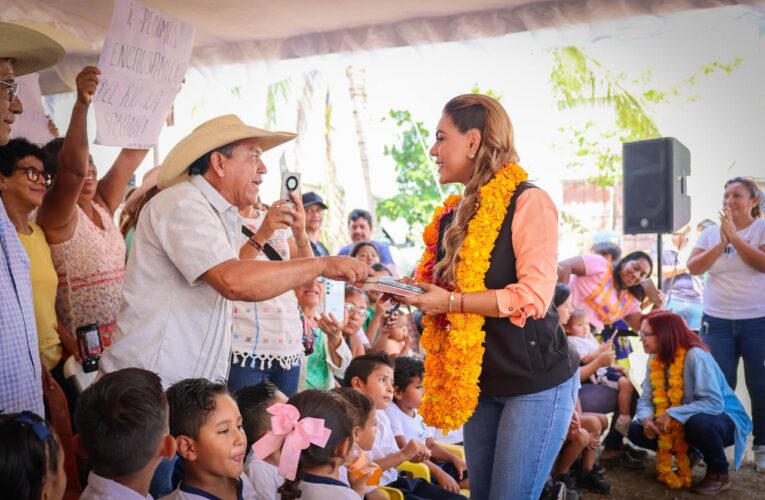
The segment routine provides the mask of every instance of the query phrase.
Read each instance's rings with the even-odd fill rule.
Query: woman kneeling
[[[657,455],[657,470],[659,479],[674,488],[690,486],[691,464],[688,454],[698,453],[707,465],[706,476],[693,488],[696,493],[712,495],[729,488],[728,462],[724,453],[725,447],[735,444],[735,467],[739,467],[743,456],[747,435],[751,432],[752,424],[743,407],[727,383],[719,367],[700,338],[688,329],[681,316],[667,311],[657,311],[642,317],[640,334],[645,352],[650,355],[646,379],[643,384],[643,393],[638,402],[636,417],[630,428],[628,439],[638,446],[659,451]],[[673,454],[677,471],[672,466]]]

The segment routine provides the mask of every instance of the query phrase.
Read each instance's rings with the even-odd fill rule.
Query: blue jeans
[[[481,397],[473,415],[464,426],[464,442],[470,478],[471,498],[480,500],[533,499],[539,498],[546,480],[551,471],[556,457],[564,441],[571,420],[580,383],[578,370],[575,376],[556,387],[528,395],[508,397]]]
[[[703,304],[700,302],[677,298],[672,297],[669,301],[666,306],[667,309],[679,315],[684,319],[691,330],[698,332],[701,327],[703,311]]]
[[[717,318],[704,314],[700,333],[702,340],[710,346],[712,354],[720,367],[730,387],[735,389],[737,382],[737,371],[739,358],[743,358],[746,385],[752,404],[753,438],[753,445],[765,445],[765,317],[741,320],[730,320]]]
[[[712,472],[726,474],[728,473],[729,464],[724,452],[725,448],[734,444],[735,434],[735,425],[732,419],[725,413],[714,415],[699,413],[689,418],[684,425],[685,437],[687,444],[699,452],[707,465],[708,470]],[[642,423],[632,422],[629,429],[628,437],[631,442],[637,446],[656,451],[659,439],[649,439],[644,435]]]
[[[275,384],[279,389],[283,393],[289,398],[298,391],[301,367],[302,365],[298,364],[289,369],[282,368],[277,361],[272,362],[271,367],[263,370],[259,368],[261,362],[255,361],[253,366],[248,362],[246,366],[242,366],[240,362],[232,362],[229,373],[228,386],[231,391],[237,391],[242,388],[254,385],[264,380],[268,380]]]

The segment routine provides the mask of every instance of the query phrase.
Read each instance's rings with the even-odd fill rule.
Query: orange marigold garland
[[[691,483],[691,469],[683,423],[671,418],[666,431],[660,433],[658,438],[657,465],[658,479],[672,488],[690,487]],[[653,401],[655,408],[655,419],[666,413],[668,408],[682,405],[684,393],[684,386],[683,373],[686,350],[682,347],[676,352],[674,361],[669,367],[669,390],[667,386],[666,365],[655,356],[650,360],[650,379],[653,389]],[[673,469],[672,460],[673,456],[677,471]]]
[[[423,403],[419,410],[425,422],[446,432],[456,429],[463,425],[474,412],[479,394],[478,380],[481,372],[485,333],[483,329],[485,317],[477,314],[451,313],[444,315],[423,317],[424,331],[420,342],[427,354],[425,360],[425,394]],[[496,173],[495,177],[480,189],[480,205],[475,215],[468,224],[467,233],[460,250],[456,273],[457,289],[463,293],[485,291],[484,279],[490,265],[491,253],[506,215],[508,206],[518,184],[527,179],[527,173],[517,164],[508,164]],[[423,237],[426,248],[415,275],[418,281],[442,285],[433,274],[433,268],[436,262],[439,227],[445,215],[455,210],[461,198],[454,195],[446,199],[443,206],[436,209],[432,222],[424,230]]]

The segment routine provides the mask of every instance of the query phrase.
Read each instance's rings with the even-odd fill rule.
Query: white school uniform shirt
[[[103,477],[91,471],[88,476],[88,485],[80,497],[80,500],[154,500],[150,494],[143,496],[134,490],[112,480]]]
[[[137,226],[133,248],[129,256],[123,288],[123,300],[111,346],[100,358],[99,367],[101,375],[129,367],[143,368],[158,374],[165,388],[184,378],[226,379],[228,374],[231,351],[233,314],[232,304],[200,277],[210,269],[222,263],[239,257],[242,220],[236,207],[232,205],[201,176],[193,175],[190,179],[162,191],[145,206]]]
[[[425,425],[421,415],[415,409],[415,416],[412,417],[403,412],[395,403],[391,403],[384,411],[389,418],[392,431],[394,436],[403,436],[407,442],[412,439],[425,443],[428,438],[434,438],[431,429]]]
[[[158,500],[219,500],[219,498],[203,490],[189,486],[181,482],[176,490],[170,494]],[[238,500],[259,500],[259,499],[249,479],[244,473],[240,476],[237,497]]]
[[[303,478],[298,486],[302,494],[300,500],[360,500],[361,496],[348,486],[341,481],[331,478],[309,474],[304,474]]]
[[[377,420],[377,432],[374,444],[370,453],[370,458],[374,461],[397,452],[400,450],[397,444],[391,427],[390,420],[384,410],[376,410]],[[394,466],[382,472],[383,473],[380,480],[380,485],[386,485],[398,480],[398,472]]]
[[[284,482],[284,478],[278,475],[278,467],[257,458],[254,453],[250,452],[245,460],[244,469],[244,473],[249,479],[256,493],[258,500],[278,500],[281,498],[277,490]]]

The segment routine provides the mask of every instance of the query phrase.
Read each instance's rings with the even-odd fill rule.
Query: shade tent
[[[660,15],[680,10],[759,3],[755,1],[716,0],[420,0],[387,0],[383,2],[367,0],[286,0],[278,2],[259,0],[144,0],[145,4],[195,26],[197,31],[191,65],[198,68],[243,62],[297,58],[324,54],[462,40],[638,15]],[[38,0],[0,0],[0,20],[24,25],[44,32],[64,45],[68,54],[61,63],[40,75],[43,93],[47,94],[72,90],[76,73],[85,64],[94,64],[97,60],[112,15],[112,2],[101,0],[59,0],[55,2]]]

